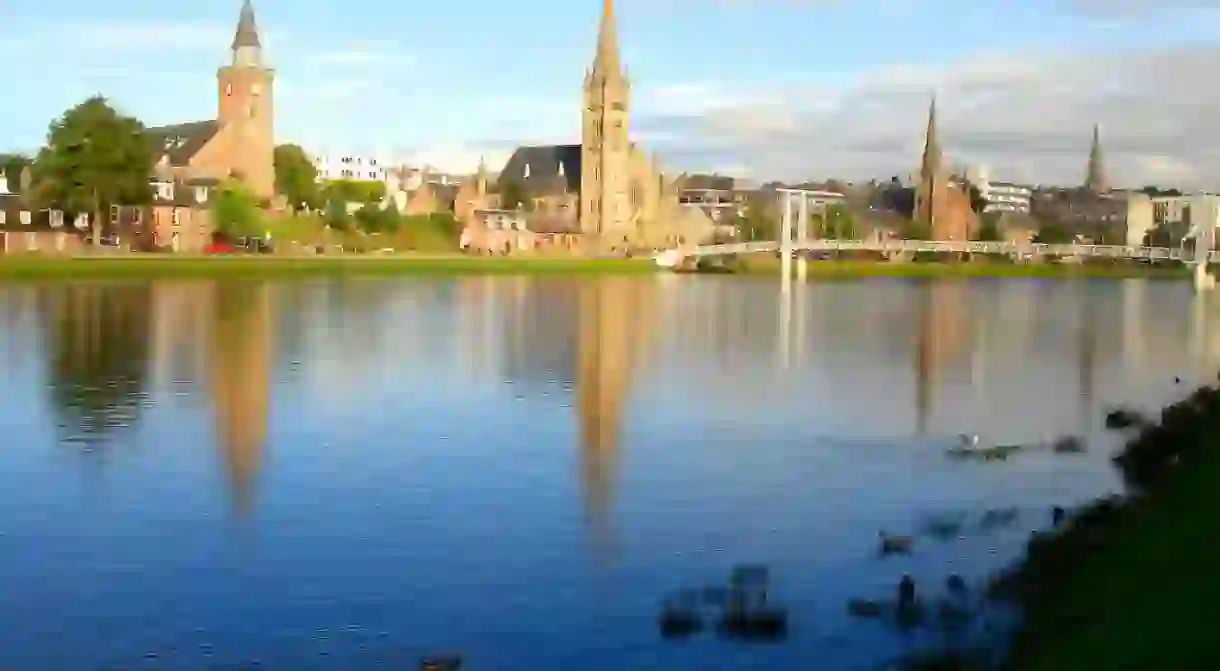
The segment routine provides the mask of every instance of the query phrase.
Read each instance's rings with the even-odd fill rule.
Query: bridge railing
[[[805,251],[863,251],[997,254],[1041,256],[1081,256],[1111,258],[1190,261],[1179,248],[1112,245],[1049,244],[1036,243],[1022,244],[1006,242],[965,241],[873,240],[846,240],[809,239],[793,241],[790,249]],[[702,246],[683,249],[680,253],[685,256],[710,256],[778,251],[781,247],[780,241],[756,241]],[[1208,256],[1209,263],[1220,262],[1220,251],[1211,251]]]

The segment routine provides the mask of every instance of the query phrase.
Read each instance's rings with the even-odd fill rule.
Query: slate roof
[[[243,47],[261,47],[261,44],[254,11],[250,0],[246,0],[243,5],[232,45],[233,50]]]
[[[683,190],[733,190],[735,182],[734,178],[726,176],[700,174],[682,175],[679,188]]]
[[[517,148],[507,161],[497,180],[497,188],[502,191],[506,184],[516,182],[529,195],[551,194],[561,192],[579,192],[581,180],[581,144],[569,145],[525,146]],[[560,176],[560,165],[564,175]]]
[[[190,159],[204,147],[217,133],[220,127],[217,120],[206,120],[149,128],[145,132],[152,146],[155,159],[167,154],[173,167],[182,167],[188,165]]]

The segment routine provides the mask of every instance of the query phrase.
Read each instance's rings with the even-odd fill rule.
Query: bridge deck
[[[1185,258],[1182,250],[1177,248],[1109,245],[1049,244],[1019,244],[1003,242],[883,240],[876,241],[809,239],[793,242],[790,248],[795,251],[866,251],[895,253],[920,252],[1023,255],[1080,256],[1092,257],[1182,261],[1194,261],[1194,258]],[[781,246],[778,240],[753,242],[707,245],[665,252],[670,258],[701,257],[779,251]],[[1220,251],[1210,251],[1207,258],[1209,263],[1220,261]]]

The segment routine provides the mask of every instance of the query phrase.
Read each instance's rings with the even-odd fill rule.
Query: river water
[[[455,651],[474,669],[613,669],[866,668],[933,639],[847,616],[846,599],[889,597],[903,572],[931,591],[953,571],[973,583],[1017,557],[1030,530],[1046,526],[1050,505],[1079,503],[1120,486],[1107,460],[1114,443],[1101,426],[1103,409],[1116,403],[1156,407],[1214,373],[1220,346],[1214,306],[1179,282],[1014,280],[926,282],[887,279],[808,284],[784,299],[775,280],[669,276],[637,278],[465,278],[438,280],[182,281],[0,285],[0,433],[0,668],[17,670],[195,668],[349,669],[414,667],[421,655]],[[789,635],[781,642],[747,644],[707,632],[680,643],[661,639],[658,604],[677,588],[721,584],[739,562],[769,567],[772,597],[790,609]],[[1026,450],[1003,462],[959,462],[944,455],[953,435],[976,432],[984,443],[1034,443],[1070,433],[1087,438],[1092,449],[1078,456]],[[878,557],[880,530],[916,536],[910,556]],[[963,526],[946,541],[919,534],[930,520],[951,517]],[[1006,524],[980,523],[985,511],[1012,508]]]

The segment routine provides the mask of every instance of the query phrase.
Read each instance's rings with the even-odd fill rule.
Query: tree
[[[351,223],[351,219],[348,213],[346,200],[331,197],[327,202],[325,215],[323,219],[326,226],[335,230],[344,231],[349,230]]]
[[[1069,244],[1073,242],[1075,238],[1073,234],[1067,227],[1055,222],[1046,222],[1038,231],[1033,240],[1034,243],[1043,244]]]
[[[905,240],[929,240],[931,237],[931,228],[928,223],[914,220],[907,220],[900,231],[901,238]]]
[[[856,221],[849,209],[841,203],[827,207],[824,214],[814,216],[814,233],[823,239],[855,240],[859,238]]]
[[[992,213],[983,214],[980,219],[980,225],[977,234],[977,240],[987,242],[995,242],[1003,240],[999,225],[1000,217],[998,213]]]
[[[762,202],[751,202],[745,207],[744,216],[738,216],[736,224],[742,239],[746,241],[775,240],[779,238],[779,227]]]
[[[357,223],[363,231],[370,234],[377,233],[392,233],[398,230],[401,223],[401,217],[398,211],[396,204],[392,202],[384,209],[373,203],[366,204],[357,211],[355,217]]]
[[[293,144],[275,146],[274,153],[275,183],[277,192],[285,197],[291,206],[298,209],[302,208],[317,209],[322,206],[322,194],[316,180],[316,170],[308,156],[300,146]]]
[[[262,231],[262,218],[257,199],[240,183],[231,181],[222,186],[212,205],[212,215],[217,233],[229,240],[260,235]]]
[[[32,159],[20,153],[12,153],[10,154],[0,154],[0,170],[7,178],[8,186],[11,191],[16,191],[18,188],[20,177],[25,168],[32,165]]]
[[[386,195],[386,184],[380,181],[366,180],[332,180],[326,184],[324,195],[326,200],[338,199],[347,202],[363,203],[378,202],[382,201]]]
[[[970,202],[970,206],[973,212],[977,214],[982,214],[988,203],[987,199],[983,195],[980,189],[975,184],[969,184],[968,191]]]
[[[507,181],[501,190],[501,208],[508,210],[516,209],[524,206],[526,202],[526,198],[524,190],[521,184],[516,181]]]
[[[46,144],[35,159],[32,170],[34,198],[42,207],[53,207],[75,213],[91,212],[94,245],[100,244],[102,212],[111,205],[139,205],[149,203],[151,196],[149,177],[153,162],[153,150],[141,122],[134,118],[118,114],[102,96],[95,96],[68,110],[50,125]]]

